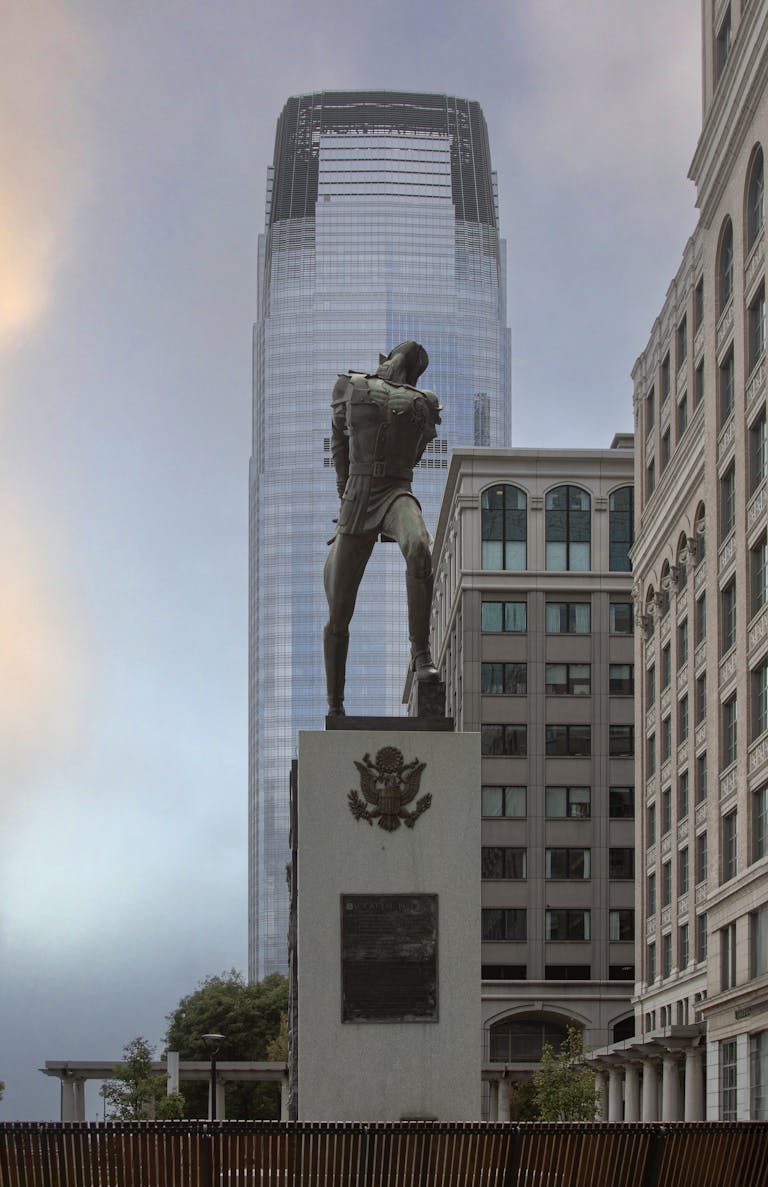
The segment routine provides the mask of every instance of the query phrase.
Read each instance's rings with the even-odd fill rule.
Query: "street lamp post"
[[[211,1064],[210,1077],[210,1089],[209,1120],[213,1121],[217,1120],[216,1095],[217,1083],[216,1060],[217,1055],[225,1036],[217,1033],[210,1033],[201,1035],[201,1037],[210,1055]]]

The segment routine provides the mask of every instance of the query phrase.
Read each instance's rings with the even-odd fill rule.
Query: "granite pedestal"
[[[300,732],[298,768],[292,795],[292,992],[291,1111],[296,1119],[321,1121],[480,1120],[480,735],[457,734],[430,720],[358,718],[323,732]]]

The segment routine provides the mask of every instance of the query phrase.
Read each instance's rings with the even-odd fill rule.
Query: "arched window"
[[[515,486],[505,484],[488,489],[481,494],[482,536],[482,569],[523,571],[527,565],[527,498],[524,492]]]
[[[677,586],[679,592],[686,588],[688,575],[687,571],[688,555],[687,536],[683,532],[679,538],[678,544],[676,561],[677,575]]]
[[[652,633],[653,629],[655,607],[656,603],[654,586],[649,586],[646,592],[644,608],[645,624],[648,633]]]
[[[668,613],[670,608],[671,575],[669,562],[665,561],[662,567],[660,585],[660,610],[662,618]]]
[[[590,567],[591,521],[591,500],[587,492],[575,486],[564,485],[553,489],[547,494],[545,504],[546,570],[557,570],[588,571]]]
[[[718,253],[718,318],[724,310],[732,297],[733,283],[734,250],[733,245],[733,228],[730,218],[727,218],[722,228]]]
[[[490,1060],[494,1062],[537,1063],[541,1061],[543,1046],[548,1043],[557,1053],[567,1038],[567,1026],[560,1023],[539,1017],[534,1019],[517,1017],[504,1019],[492,1025],[490,1029]]]
[[[613,492],[609,499],[609,571],[626,572],[631,571],[629,552],[634,540],[634,492],[632,486],[625,486]]]
[[[634,1015],[631,1015],[615,1023],[612,1029],[612,1040],[614,1043],[631,1038],[635,1035],[635,1022]],[[629,966],[622,966],[622,975],[621,979],[634,979],[634,966]],[[623,975],[624,967],[627,970],[628,976]]]
[[[758,146],[754,153],[752,160],[747,190],[747,208],[746,217],[747,239],[747,252],[752,248],[764,224],[764,161],[762,148]]]
[[[647,640],[653,635],[654,625],[655,593],[653,586],[650,586],[646,592],[643,609],[642,624],[644,636]]]
[[[704,558],[706,554],[705,509],[702,503],[696,512],[694,537],[696,542],[696,564],[700,563]]]

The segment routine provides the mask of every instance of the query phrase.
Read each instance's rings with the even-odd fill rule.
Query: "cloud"
[[[537,0],[520,13],[527,58],[532,64],[526,118],[515,125],[519,151],[582,182],[599,177],[601,184],[648,187],[649,178],[680,169],[679,145],[690,142],[692,155],[700,115],[696,98],[699,93],[698,56],[681,50],[700,40],[699,9],[688,0],[588,0],[578,4],[565,4],[560,0]]]
[[[56,0],[4,0],[0,44],[0,360],[47,311],[54,295],[56,272],[69,250],[76,211],[85,191],[86,166],[84,101],[96,68],[92,45],[69,6]],[[0,496],[0,650],[0,810],[6,811],[42,772],[52,768],[78,733],[82,719],[83,672],[77,615],[68,604],[62,566],[56,559],[58,537],[54,521],[45,527],[29,512],[27,501],[9,492],[13,489],[7,466]]]
[[[56,0],[4,0],[0,46],[0,350],[6,348],[44,313],[52,296],[56,269],[66,254],[74,210],[84,190],[85,164],[81,126],[83,118],[82,102],[95,62],[90,42],[69,8]]]
[[[0,811],[8,798],[28,787],[43,766],[56,764],[80,736],[84,720],[85,675],[82,629],[55,559],[55,543],[13,499],[0,500],[0,608]]]

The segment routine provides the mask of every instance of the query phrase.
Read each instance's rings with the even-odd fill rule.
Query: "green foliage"
[[[180,1119],[184,1117],[186,1113],[186,1103],[184,1095],[179,1092],[174,1092],[165,1094],[158,1099],[156,1106],[155,1115],[158,1120],[167,1120]]]
[[[594,1121],[596,1112],[596,1095],[594,1074],[589,1068],[584,1058],[582,1036],[579,1029],[571,1026],[558,1054],[548,1043],[543,1048],[541,1069],[534,1073],[535,1101],[540,1118],[545,1121]]]
[[[127,1043],[123,1050],[123,1065],[115,1068],[115,1078],[102,1086],[101,1093],[105,1101],[105,1110],[109,1118],[115,1120],[136,1120],[156,1117],[166,1119],[183,1116],[184,1100],[180,1094],[167,1095],[167,1075],[152,1071],[154,1049],[143,1037],[139,1036]]]
[[[4,1093],[5,1089],[5,1083],[2,1081],[0,1081],[0,1100],[4,1099],[3,1098]]]
[[[535,1087],[532,1080],[511,1081],[508,1087],[509,1097],[509,1118],[511,1122],[525,1122],[539,1120],[539,1113],[535,1099]],[[506,1086],[503,1081],[499,1087],[499,1091],[504,1091]]]
[[[267,1043],[266,1052],[266,1057],[268,1061],[285,1062],[288,1058],[288,1037],[287,1012],[282,1012],[280,1018],[280,1026],[278,1035]]]
[[[210,1056],[201,1036],[206,1033],[219,1033],[225,1036],[217,1056],[219,1060],[243,1060],[264,1061],[270,1058],[267,1051],[269,1043],[279,1039],[282,1015],[287,1012],[288,983],[280,974],[272,974],[261,982],[248,984],[239,972],[232,970],[227,974],[205,978],[195,991],[181,1000],[178,1006],[167,1018],[168,1026],[166,1037],[167,1050],[178,1051],[182,1060],[208,1060]],[[279,1118],[279,1085],[263,1084],[227,1084],[226,1112],[230,1119]],[[209,1087],[199,1081],[184,1084],[187,1117],[207,1117]]]

